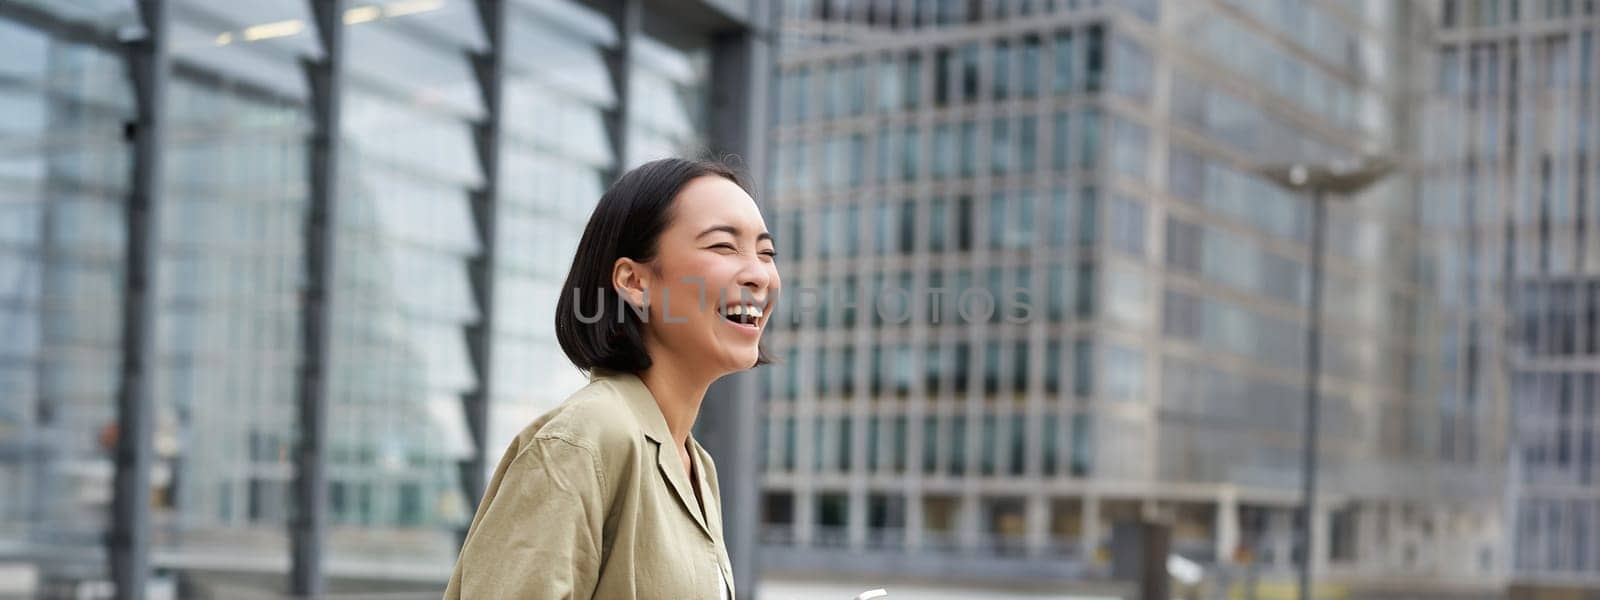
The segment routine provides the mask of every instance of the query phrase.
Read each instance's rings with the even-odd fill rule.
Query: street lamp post
[[[1259,175],[1291,190],[1309,192],[1312,205],[1311,240],[1311,256],[1306,367],[1306,410],[1302,445],[1303,461],[1303,493],[1301,510],[1300,537],[1303,543],[1299,569],[1299,599],[1310,600],[1314,549],[1312,533],[1318,462],[1318,442],[1320,399],[1318,394],[1321,365],[1321,302],[1324,265],[1326,202],[1329,193],[1345,196],[1359,193],[1378,181],[1393,169],[1393,162],[1380,157],[1364,157],[1356,160],[1314,164],[1304,163],[1265,165],[1253,170]]]

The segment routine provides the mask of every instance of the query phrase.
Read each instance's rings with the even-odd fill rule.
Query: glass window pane
[[[867,66],[863,58],[858,57],[849,65],[848,102],[851,115],[859,115],[864,113],[866,108],[867,82]]]
[[[894,55],[886,55],[880,58],[877,76],[879,87],[878,92],[877,105],[879,112],[890,112],[901,104],[900,96],[903,79],[898,74]]]
[[[1020,90],[1019,95],[1024,98],[1033,98],[1037,96],[1039,88],[1039,82],[1043,76],[1041,72],[1041,39],[1037,36],[1031,35],[1024,38],[1019,77]]]
[[[911,110],[918,108],[922,102],[922,59],[920,54],[914,52],[907,55],[903,71],[904,82],[901,88],[904,99],[904,108]]]
[[[1114,37],[1111,60],[1114,65],[1112,90],[1122,96],[1141,103],[1148,102],[1153,84],[1153,67],[1149,52],[1138,42],[1130,38],[1119,35]]]
[[[930,203],[929,248],[930,252],[941,252],[946,251],[949,226],[948,205],[947,200],[942,197],[934,197]]]
[[[1103,26],[1093,25],[1087,29],[1086,52],[1086,63],[1084,83],[1084,91],[1092,93],[1100,91],[1104,80],[1105,63],[1104,34]]]
[[[1071,144],[1070,129],[1070,120],[1068,112],[1063,111],[1055,114],[1054,119],[1054,128],[1052,132],[1052,168],[1058,172],[1066,171],[1069,166],[1069,149]]]
[[[955,140],[955,134],[952,123],[940,123],[935,127],[934,139],[932,177],[936,180],[942,180],[954,172],[956,155]]]
[[[961,76],[960,80],[962,101],[969,103],[974,102],[977,98],[979,87],[978,81],[979,61],[979,46],[975,43],[968,43],[961,48]]]
[[[920,132],[915,125],[905,128],[901,148],[901,181],[916,181],[920,170],[921,156],[921,137]]]
[[[1001,175],[1009,173],[1012,167],[1012,154],[1014,150],[1009,119],[1003,117],[994,119],[992,123],[990,152],[991,162],[991,172],[996,175]]]
[[[960,173],[963,178],[969,178],[975,176],[977,168],[977,157],[978,153],[977,142],[977,130],[976,123],[972,121],[963,121],[961,125],[959,148],[961,166]]]
[[[1109,229],[1109,240],[1112,247],[1133,256],[1142,258],[1145,253],[1145,211],[1143,203],[1126,196],[1118,195],[1112,198],[1107,216]]]
[[[981,473],[985,475],[993,475],[997,473],[998,436],[996,415],[989,413],[983,415],[980,444],[981,460]]]
[[[1083,111],[1080,115],[1079,121],[1080,141],[1078,153],[1078,167],[1085,169],[1093,169],[1098,163],[1099,155],[1102,150],[1100,135],[1100,131],[1102,120],[1100,111],[1094,108],[1090,108]]]
[[[906,200],[899,203],[899,249],[902,254],[910,254],[914,252],[916,247],[916,202],[912,200]],[[902,287],[910,293],[910,285]]]
[[[995,43],[993,50],[993,71],[992,75],[993,95],[994,100],[1005,100],[1010,96],[1011,78],[1011,44],[1007,41],[1003,40]]]
[[[892,157],[894,142],[893,131],[885,127],[879,130],[876,140],[875,182],[881,185],[888,181],[889,174],[894,171],[894,164]]]
[[[1052,79],[1054,92],[1058,95],[1072,93],[1078,89],[1078,83],[1076,79],[1077,68],[1077,56],[1075,52],[1074,37],[1072,32],[1059,32],[1055,37],[1053,46],[1054,54],[1053,59],[1054,71]]]
[[[953,417],[951,421],[947,470],[952,475],[962,475],[966,474],[967,448],[966,416],[958,415]]]
[[[948,105],[950,90],[950,84],[953,66],[952,61],[952,54],[950,48],[939,48],[935,50],[933,68],[934,68],[933,85],[934,106],[941,107]]]
[[[1018,158],[1017,163],[1018,171],[1022,173],[1032,173],[1037,165],[1038,139],[1038,118],[1030,115],[1021,118],[1019,122],[1018,143]]]
[[[876,254],[885,255],[897,246],[895,242],[897,233],[894,211],[894,205],[890,203],[882,203],[877,205],[875,209],[877,226],[874,231],[874,247]]]

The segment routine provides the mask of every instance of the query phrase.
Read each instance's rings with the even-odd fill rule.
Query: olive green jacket
[[[658,405],[641,380],[634,374],[595,370],[588,385],[520,432],[499,463],[474,517],[444,597],[448,599],[683,599],[720,598],[724,579],[731,587],[733,578],[722,535],[719,488],[714,464],[704,449],[690,437],[691,459],[705,507],[703,515]]]

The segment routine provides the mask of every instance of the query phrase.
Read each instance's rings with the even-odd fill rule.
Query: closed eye
[[[738,250],[730,243],[724,242],[720,243],[714,244],[708,247],[708,249],[717,249]]]

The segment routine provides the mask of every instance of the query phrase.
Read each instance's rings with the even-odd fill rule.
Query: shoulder
[[[572,394],[561,404],[529,424],[517,437],[517,446],[524,448],[558,442],[585,450],[598,462],[606,458],[623,455],[642,442],[642,428],[634,412],[630,409],[628,395],[631,391],[613,379],[601,377],[593,380]]]
[[[629,407],[629,388],[607,378],[596,378],[570,395],[563,403],[536,419],[522,430],[507,449],[501,468],[510,476],[557,480],[561,487],[570,485],[572,489],[593,488],[609,497],[620,482],[629,478],[630,465],[644,454],[642,429],[635,414]]]

